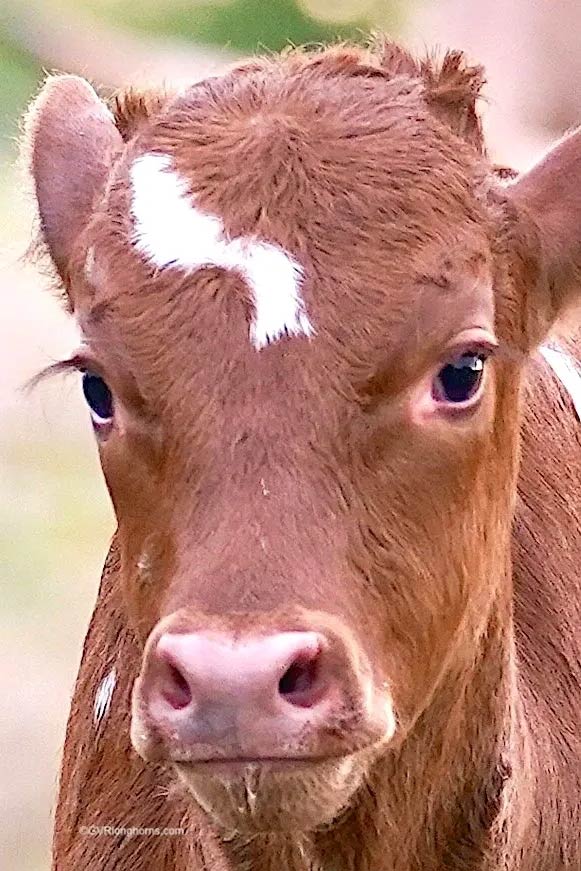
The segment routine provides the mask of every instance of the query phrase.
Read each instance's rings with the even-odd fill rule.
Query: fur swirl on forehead
[[[477,155],[486,156],[485,147],[478,107],[484,80],[483,67],[470,65],[462,51],[449,51],[440,57],[433,53],[419,58],[384,36],[378,36],[368,48],[341,44],[325,48],[293,48],[271,57],[257,57],[242,61],[221,77],[192,84],[192,90],[198,87],[207,88],[211,94],[218,88],[233,89],[247,77],[257,76],[263,79],[291,77],[317,78],[324,82],[354,77],[400,83],[403,91],[424,103],[426,110],[469,146]],[[172,108],[184,93],[165,88],[141,90],[131,87],[118,92],[109,103],[121,144],[131,142]],[[28,254],[47,271],[56,291],[70,309],[70,301],[63,292],[63,281],[56,268],[42,228],[37,220],[35,237]],[[29,112],[22,144],[23,163],[28,166],[35,136],[39,102],[34,101]],[[394,96],[390,95],[386,94],[386,102]],[[515,174],[507,170],[509,178]]]
[[[481,122],[478,112],[478,103],[485,80],[483,66],[470,66],[463,52],[450,50],[440,59],[435,53],[421,59],[414,57],[410,52],[384,37],[378,37],[373,45],[368,48],[342,45],[321,49],[291,49],[273,58],[256,58],[236,66],[226,76],[235,78],[250,73],[262,72],[266,74],[282,67],[291,74],[304,73],[318,74],[323,78],[345,76],[375,77],[389,80],[399,77],[420,81],[424,86],[426,103],[433,114],[480,154],[486,154]],[[150,118],[154,117],[170,103],[173,95],[169,92],[141,92],[131,89],[114,97],[113,112],[117,126],[124,140],[129,141]]]

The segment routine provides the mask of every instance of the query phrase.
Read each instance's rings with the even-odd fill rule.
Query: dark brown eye
[[[432,390],[434,399],[439,402],[452,404],[456,405],[466,403],[477,395],[483,379],[486,358],[486,354],[468,352],[451,361],[442,368],[434,381]]]
[[[111,422],[113,417],[113,398],[110,390],[104,380],[99,376],[93,373],[86,371],[82,377],[82,387],[84,396],[90,410],[93,423],[95,427],[105,426]]]

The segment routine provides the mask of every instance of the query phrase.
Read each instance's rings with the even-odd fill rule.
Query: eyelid
[[[74,368],[81,372],[89,372],[103,378],[105,378],[104,370],[99,361],[94,358],[83,350],[76,352],[66,363],[70,364],[70,368]]]
[[[453,341],[446,349],[441,356],[440,365],[449,362],[451,357],[458,357],[470,352],[480,352],[489,357],[493,356],[497,351],[499,347],[499,343],[495,336],[487,330],[476,328],[464,332],[456,336]]]
[[[47,366],[34,375],[26,384],[26,390],[34,390],[39,384],[52,377],[73,372],[81,372],[89,371],[106,380],[104,369],[99,362],[82,350],[80,350],[69,357]]]

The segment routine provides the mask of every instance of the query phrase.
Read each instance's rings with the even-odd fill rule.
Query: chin
[[[349,806],[365,775],[365,767],[354,755],[340,758],[318,761],[289,761],[285,760],[236,762],[176,763],[175,767],[183,783],[215,825],[225,831],[249,835],[261,832],[295,833],[306,832],[329,825]]]

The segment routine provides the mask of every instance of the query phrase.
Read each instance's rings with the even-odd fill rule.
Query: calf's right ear
[[[105,187],[114,154],[123,144],[111,113],[86,80],[75,76],[63,75],[49,78],[30,107],[25,124],[25,145],[36,198],[42,235],[60,277],[66,285],[70,260],[75,241],[89,219],[96,199]]]

